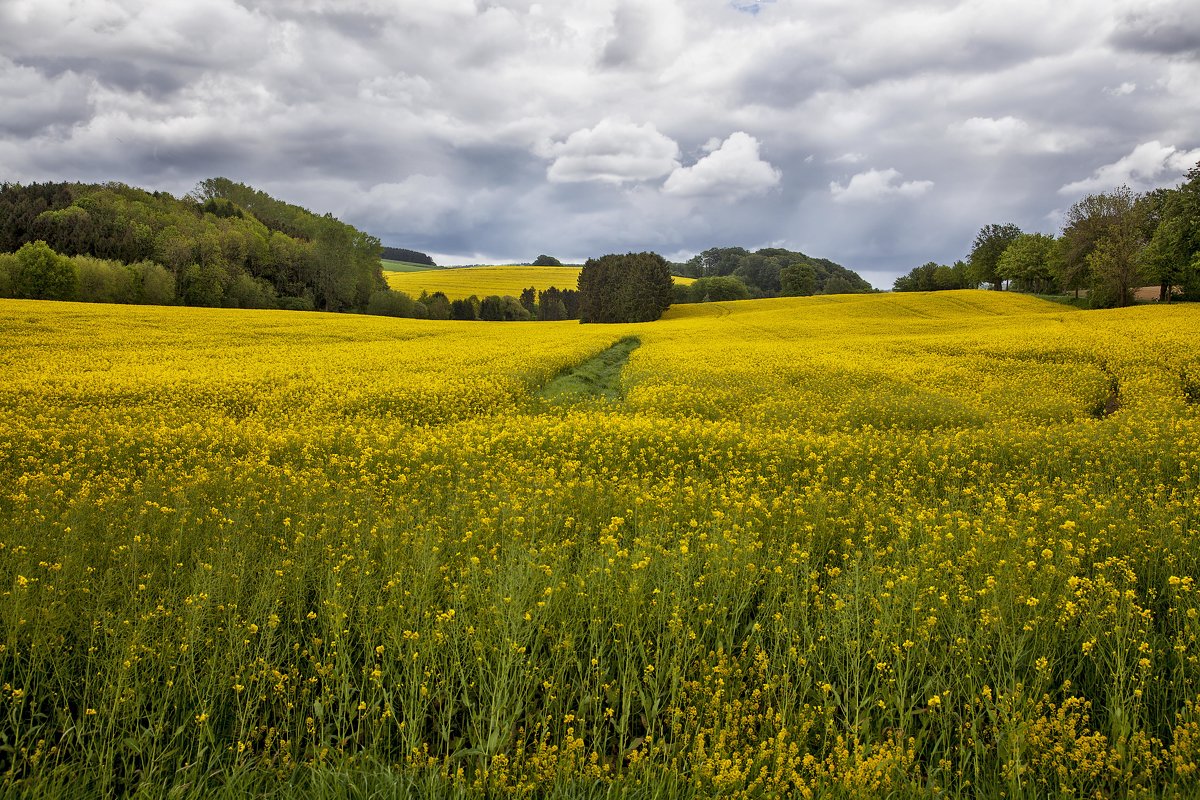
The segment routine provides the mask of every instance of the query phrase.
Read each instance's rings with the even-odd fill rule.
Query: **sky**
[[[917,265],[963,258],[982,225],[1012,221],[1027,231],[1054,233],[1072,202],[1125,183],[1138,191],[1176,184],[1200,159],[1200,15],[1193,0],[964,0],[557,0],[0,0],[0,181],[114,181],[183,195],[204,178],[224,175],[320,213],[331,213],[393,245],[429,252],[442,264],[524,262],[544,253],[572,262],[611,252],[655,250],[677,261],[713,246],[787,247],[849,266],[881,289]]]

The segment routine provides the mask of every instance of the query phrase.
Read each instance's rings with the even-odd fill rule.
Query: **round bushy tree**
[[[646,322],[658,319],[670,305],[673,297],[673,285],[668,263],[662,256],[652,252],[611,254],[586,261],[578,280],[581,322],[588,323]]]
[[[9,278],[12,292],[15,297],[33,299],[68,300],[74,299],[76,290],[76,274],[70,259],[57,253],[43,240],[25,243],[16,253]]]

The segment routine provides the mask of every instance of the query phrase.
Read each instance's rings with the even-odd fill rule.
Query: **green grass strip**
[[[620,373],[630,355],[641,343],[637,337],[625,337],[590,359],[561,373],[544,386],[539,394],[542,398],[553,401],[565,401],[572,402],[597,398],[612,401],[621,400]]]

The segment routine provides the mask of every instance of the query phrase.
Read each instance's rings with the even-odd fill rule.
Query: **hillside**
[[[873,291],[871,285],[854,271],[827,259],[811,257],[801,252],[778,248],[763,248],[752,252],[740,247],[709,248],[683,264],[677,265],[680,274],[695,278],[732,276],[746,284],[757,297],[860,293]]]
[[[0,300],[0,710],[7,722],[0,767],[17,796],[99,795],[256,796],[287,786],[300,797],[354,784],[364,796],[536,796],[540,788],[614,797],[872,797],[971,796],[1021,775],[1031,798],[1067,779],[1104,790],[1053,795],[1194,796],[1197,752],[1194,689],[1200,679],[1200,598],[1196,593],[1196,499],[1200,486],[1200,306],[1162,306],[1087,313],[1011,293],[962,291],[925,295],[855,294],[677,306],[656,323],[616,325],[470,323],[347,315]]]
[[[202,181],[192,194],[179,199],[165,192],[149,192],[121,184],[52,183],[23,186],[5,183],[0,189],[0,253],[12,252],[29,242],[43,240],[58,253],[70,256],[89,256],[109,262],[91,270],[107,281],[123,280],[121,266],[149,262],[165,267],[174,279],[173,300],[189,305],[210,306],[251,304],[336,311],[366,308],[372,293],[384,287],[379,262],[380,246],[378,240],[328,215],[321,216],[224,177]]]

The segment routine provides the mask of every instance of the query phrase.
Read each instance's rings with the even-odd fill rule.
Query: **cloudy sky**
[[[678,259],[712,246],[784,246],[844,263],[881,288],[919,263],[962,258],[982,224],[1013,221],[1026,230],[1055,231],[1059,214],[1084,194],[1126,183],[1139,190],[1174,183],[1200,159],[1200,20],[1193,0],[967,0],[544,0],[0,0],[0,181],[113,180],[183,194],[203,178],[223,174],[319,212],[329,211],[394,245],[425,250],[446,263],[529,261],[541,252],[572,260],[614,251],[653,249]]]

